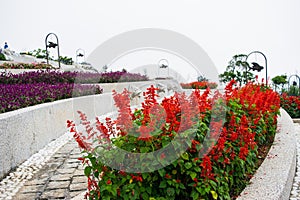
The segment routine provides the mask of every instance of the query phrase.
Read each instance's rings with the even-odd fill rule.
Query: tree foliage
[[[279,75],[277,76],[276,76],[271,79],[275,87],[276,92],[278,90],[276,89],[280,86],[281,86],[281,90],[283,90],[284,86],[287,82],[287,76],[285,75]]]
[[[249,63],[246,61],[247,55],[243,54],[239,54],[239,55],[232,56],[234,57],[229,61],[228,67],[227,65],[225,72],[219,75],[220,79],[221,82],[226,83],[227,83],[234,79],[236,81],[241,85],[246,83],[249,81],[253,81],[256,79],[255,78],[254,74],[247,70],[249,67]]]

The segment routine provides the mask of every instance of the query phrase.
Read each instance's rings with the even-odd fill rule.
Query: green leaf
[[[199,172],[201,172],[201,168],[197,166],[197,167],[192,168],[194,169],[194,171]]]
[[[185,152],[180,156],[185,160],[189,160],[189,156],[187,152]]]
[[[166,171],[162,168],[163,169],[159,169],[158,171],[161,177],[164,177],[166,173]]]
[[[192,196],[193,200],[197,200],[199,196],[199,192],[198,194],[194,189],[191,194],[191,198]]]
[[[211,190],[210,192],[212,195],[213,199],[217,200],[216,199],[218,198],[218,195],[215,191]]]
[[[186,169],[190,169],[192,167],[192,163],[191,162],[187,162],[186,164],[185,162],[185,167]]]
[[[150,152],[150,148],[148,147],[141,147],[140,150],[141,153],[145,153]]]
[[[93,167],[88,166],[86,168],[85,166],[84,172],[85,176],[90,176],[92,168]]]
[[[146,193],[144,192],[143,192],[142,195],[142,199],[152,199],[148,197],[150,196]],[[154,200],[155,200],[155,199],[154,198]]]
[[[161,181],[163,182],[160,182],[159,188],[166,188],[167,184],[166,185],[166,181]]]
[[[175,191],[174,188],[167,188],[167,195],[170,196],[174,196],[175,195]]]
[[[183,185],[185,184],[180,183],[179,186],[181,189],[185,189],[187,188]]]
[[[195,172],[191,172],[190,175],[192,179],[196,178],[197,174]]]

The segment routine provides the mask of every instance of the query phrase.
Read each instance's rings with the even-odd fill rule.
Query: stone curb
[[[268,199],[277,200],[284,200],[289,199],[291,189],[293,183],[293,179],[295,175],[296,163],[296,146],[295,129],[291,118],[284,109],[280,110],[281,115],[278,120],[278,131],[275,137],[274,142],[266,158],[258,169],[253,177],[251,178],[250,183],[243,191],[237,200],[264,200]]]

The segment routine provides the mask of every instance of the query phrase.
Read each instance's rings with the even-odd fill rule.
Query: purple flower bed
[[[4,73],[6,72],[0,73],[0,113],[2,113],[42,103],[49,102],[56,100],[87,95],[100,94],[104,90],[97,85],[80,85],[83,84],[107,83],[137,81],[146,81],[148,78],[139,74],[129,73],[124,70],[120,72],[94,73],[68,72],[62,72],[54,70],[48,70],[44,71],[25,72],[20,74]]]
[[[145,81],[149,79],[146,76],[134,73],[130,73],[125,71],[110,72],[102,73],[92,73],[70,72],[63,72],[52,70],[45,70],[47,71],[26,72],[19,74],[6,73],[4,72],[0,74],[0,84],[11,84],[46,83],[50,84],[63,83],[105,83],[124,82],[141,81]]]
[[[48,64],[40,63],[8,63],[6,62],[0,65],[0,69],[54,69],[54,67]]]
[[[0,84],[0,113],[2,113],[42,103],[55,101],[56,100],[68,98],[88,95],[99,94],[103,93],[103,89],[96,85],[86,85],[63,83],[55,84],[55,85],[44,83],[36,83],[32,84]]]

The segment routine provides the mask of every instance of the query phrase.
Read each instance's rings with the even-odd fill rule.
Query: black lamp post
[[[166,78],[169,78],[169,65],[168,60],[164,59],[160,59],[162,60],[159,60],[158,65],[158,77],[160,74],[160,70],[162,69],[166,69],[167,67],[168,73],[167,71],[168,75],[167,74],[168,77]]]
[[[294,93],[292,95],[297,95],[297,96],[300,95],[300,77],[298,75],[294,74],[295,75],[291,75],[288,80],[288,93],[290,93],[290,81],[292,77],[296,77],[298,79],[298,83],[295,81],[293,81],[292,86],[293,84]],[[298,90],[297,94],[296,93],[295,89],[298,84]]]
[[[264,57],[265,61],[265,69],[266,73],[265,76],[266,84],[267,86],[268,82],[267,77],[268,79],[267,72],[267,59],[266,57],[262,52],[258,51],[254,51],[250,53],[249,53],[246,58],[246,62],[248,58],[251,54],[257,53],[261,54]],[[263,71],[264,67],[259,65],[258,63],[254,62],[250,63],[253,65],[248,67],[250,68],[249,69],[254,71],[261,72],[262,69]],[[247,80],[247,76],[248,68],[246,68],[246,82]]]
[[[85,61],[85,51],[82,49],[80,48],[76,50],[76,63],[78,63],[78,57],[83,57]]]
[[[57,35],[53,33],[49,33],[46,37],[45,40],[46,50],[46,54],[47,64],[49,64],[49,57],[48,48],[55,48],[57,47],[58,56],[58,60],[59,68],[61,68],[60,61],[59,45],[59,43]],[[48,41],[48,37],[51,35],[54,35],[56,39],[56,43],[52,42],[53,41]]]

